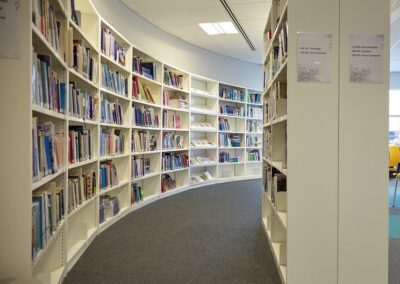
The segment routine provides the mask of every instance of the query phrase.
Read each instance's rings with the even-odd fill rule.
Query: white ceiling
[[[231,19],[223,7],[219,0],[120,0],[138,14],[153,24],[170,33],[186,41],[209,50],[246,61],[256,63],[261,63],[263,55],[263,32],[272,0],[226,0],[245,31],[255,47],[257,51],[252,51],[244,39],[241,34],[209,36],[198,26],[198,23],[209,22],[231,21]],[[400,0],[391,0],[391,71],[400,72]]]
[[[255,63],[261,63],[263,54],[263,32],[271,4],[271,0],[227,0],[227,2],[255,47],[257,51],[252,51],[241,34],[209,36],[199,27],[198,23],[211,22],[232,21],[219,0],[120,0],[141,16],[162,29],[186,41],[209,50],[243,60]]]
[[[394,72],[400,72],[400,0],[392,0],[391,13],[391,67],[391,71]]]

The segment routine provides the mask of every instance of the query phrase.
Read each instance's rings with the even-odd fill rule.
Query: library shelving
[[[258,137],[259,129],[263,128],[262,143],[262,173],[263,177],[262,208],[262,222],[282,283],[387,283],[387,194],[375,188],[387,188],[386,181],[387,140],[387,106],[388,74],[384,72],[382,82],[377,84],[352,82],[350,78],[351,53],[358,48],[351,45],[350,38],[381,34],[385,39],[382,64],[388,67],[388,41],[389,32],[387,3],[381,6],[379,1],[365,1],[361,10],[358,1],[333,0],[309,1],[273,0],[264,32],[264,67],[263,119],[258,126],[247,124],[248,134]],[[329,81],[310,78],[305,80],[301,77],[302,71],[321,70],[320,60],[314,60],[312,66],[304,67],[302,60],[312,60],[313,53],[301,52],[302,49],[314,50],[323,48],[323,36],[329,44]],[[253,144],[258,141],[248,139],[247,153],[251,155]],[[367,11],[374,11],[374,19],[369,18]],[[308,39],[308,46],[302,46],[304,37]],[[254,100],[247,104],[259,108]],[[373,136],[363,133],[362,129],[367,129]],[[373,173],[372,176],[365,177],[366,172]],[[370,127],[368,121],[374,121],[374,125]]]
[[[21,102],[17,121],[21,121],[21,133],[31,133],[12,146],[20,147],[18,168],[25,162],[21,172],[25,173],[19,182],[21,190],[9,191],[18,200],[24,200],[22,212],[26,218],[16,220],[21,230],[9,232],[14,245],[0,248],[3,253],[14,255],[15,260],[1,266],[1,275],[38,279],[43,283],[60,283],[96,236],[128,213],[160,199],[186,190],[216,183],[252,178],[261,178],[261,166],[253,156],[254,150],[262,150],[250,137],[260,136],[260,128],[248,122],[258,118],[248,117],[248,107],[259,107],[260,103],[254,94],[262,92],[230,85],[189,73],[160,61],[136,47],[99,15],[90,0],[75,1],[67,0],[33,0],[32,9],[29,1],[21,3],[21,10],[26,16],[21,24],[28,29],[31,36],[25,36],[22,41],[26,47],[22,65],[17,62],[5,62],[7,68],[21,74],[21,78],[28,83],[17,86],[18,92],[26,94],[26,101]],[[51,17],[59,30],[55,39],[39,22],[31,22],[44,16]],[[220,144],[220,135],[227,138],[239,138],[239,145]],[[54,89],[42,90],[45,80],[51,80]],[[52,13],[42,15],[41,4],[51,7]],[[229,154],[230,158],[220,163],[220,153]],[[21,203],[15,204],[12,200],[10,208],[22,208]],[[220,123],[229,124],[229,129],[221,130]],[[11,269],[11,263],[19,263],[18,268]],[[15,114],[7,112],[8,118],[16,118]],[[178,160],[184,160],[183,164],[173,164]],[[42,233],[41,227],[51,228]],[[44,214],[49,207],[53,209]]]

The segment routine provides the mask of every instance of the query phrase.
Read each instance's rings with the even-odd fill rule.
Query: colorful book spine
[[[125,152],[125,135],[121,130],[115,129],[101,129],[100,138],[100,156],[104,157],[105,156],[111,156],[115,155],[122,154]]]
[[[76,174],[70,174],[68,178],[68,213],[72,212],[73,210],[77,208],[86,201],[92,199],[96,195],[97,191],[97,186],[96,171],[92,170],[83,173],[81,168]]]
[[[118,185],[118,182],[117,169],[114,163],[110,160],[106,161],[104,161],[100,163],[100,190],[104,190],[110,187],[112,187]]]
[[[143,127],[152,127],[156,128],[159,127],[159,119],[158,114],[155,113],[154,108],[147,108],[143,106],[135,106],[135,104],[132,108],[132,121],[133,125]]]
[[[101,31],[101,49],[102,53],[116,62],[123,66],[125,66],[126,62],[126,49],[120,44],[118,42],[112,32],[107,28],[102,28]]]
[[[119,104],[118,100],[114,100],[116,101],[114,102],[107,100],[109,99],[103,98],[101,102],[101,122],[113,124],[122,125],[124,124],[124,119],[123,112],[121,104]]]
[[[124,76],[117,71],[110,69],[108,65],[104,64],[102,64],[101,69],[101,86],[106,89],[110,91],[118,94],[124,97],[128,97],[128,78]]]
[[[189,166],[189,158],[187,153],[177,154],[168,153],[164,153],[162,157],[162,169],[163,171],[167,171],[179,169],[186,168]]]
[[[148,132],[133,130],[132,134],[132,138],[131,147],[132,152],[141,152],[156,151],[158,148],[157,144],[158,140],[158,136],[156,135],[150,134],[150,132]]]

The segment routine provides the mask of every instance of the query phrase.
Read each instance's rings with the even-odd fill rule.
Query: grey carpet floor
[[[131,213],[109,228],[96,238],[66,277],[64,284],[87,284],[164,283],[257,283],[270,284],[281,283],[261,223],[261,181],[242,181],[215,185],[189,191],[163,199]]]

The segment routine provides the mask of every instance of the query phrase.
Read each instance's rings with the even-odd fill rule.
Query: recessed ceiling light
[[[238,33],[238,32],[232,22],[218,22],[216,23],[199,23],[199,26],[209,35],[229,34],[234,34]]]

